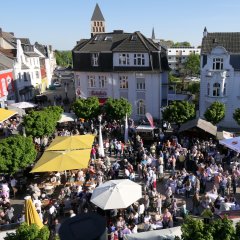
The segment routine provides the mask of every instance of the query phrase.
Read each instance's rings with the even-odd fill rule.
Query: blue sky
[[[5,31],[14,32],[16,37],[29,37],[32,43],[36,41],[43,44],[52,44],[54,49],[63,50],[69,50],[73,48],[78,40],[90,37],[90,21],[96,2],[100,6],[106,22],[106,31],[109,32],[116,29],[121,29],[127,32],[141,31],[146,37],[151,37],[152,27],[154,27],[156,38],[160,38],[166,40],[170,39],[174,41],[189,41],[192,45],[197,46],[201,44],[202,34],[205,25],[209,32],[240,32],[240,0],[234,0],[229,1],[225,0],[142,0],[44,0],[39,1],[27,0],[16,0],[14,1],[1,1],[0,27]]]

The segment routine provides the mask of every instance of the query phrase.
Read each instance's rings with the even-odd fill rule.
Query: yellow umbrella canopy
[[[92,148],[92,145],[95,137],[94,135],[86,134],[88,135],[84,135],[66,136],[58,136],[54,139],[50,145],[46,150],[47,151],[53,151],[60,150],[58,151],[64,150],[68,150],[87,149]]]
[[[0,109],[0,123],[3,122],[14,115],[18,113],[16,111],[8,110],[1,108]]]
[[[90,159],[90,155],[91,149],[87,149],[83,150],[63,151],[46,151],[39,160],[34,167],[31,172],[42,172],[61,171],[70,170],[83,168],[87,168]]]
[[[44,227],[43,226],[43,224],[36,210],[35,206],[34,206],[30,196],[26,196],[28,197],[25,197],[25,220],[28,225],[35,224],[40,228]]]

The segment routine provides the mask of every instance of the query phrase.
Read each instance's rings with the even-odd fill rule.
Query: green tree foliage
[[[178,42],[174,43],[172,47],[191,47],[191,44],[189,42],[185,41],[183,42]]]
[[[233,119],[238,123],[236,124],[240,125],[240,108],[239,108],[235,109],[235,110],[233,114]]]
[[[181,82],[181,79],[172,75],[173,74],[169,73],[168,78],[169,82],[172,83]]]
[[[56,62],[58,66],[60,66],[65,67],[72,66],[72,52],[70,51],[60,51],[56,50],[55,52]]]
[[[39,137],[48,136],[52,135],[55,130],[57,123],[57,122],[60,118],[61,114],[64,110],[60,107],[56,106],[52,106],[40,111],[32,111],[28,114],[24,116],[24,124],[27,136]]]
[[[77,117],[86,119],[90,119],[98,116],[100,112],[100,108],[99,101],[97,97],[89,97],[91,98],[84,99],[80,98],[75,101],[72,106],[72,108]]]
[[[199,75],[200,73],[200,55],[196,54],[193,54],[193,53],[189,55],[185,62],[184,66],[184,70],[183,70],[185,75],[191,75],[191,76],[195,75]]]
[[[202,220],[200,219],[189,217],[187,217],[181,227],[182,233],[182,240],[214,240],[212,236],[210,231],[206,231],[206,229]]]
[[[220,122],[225,116],[225,105],[223,103],[216,101],[208,108],[207,109],[205,113],[204,112],[204,117],[205,117],[207,121],[211,122],[212,124],[216,124]]]
[[[35,147],[33,143],[31,138],[27,137],[24,137],[20,135],[16,135],[18,136],[12,136],[4,139],[0,141],[0,168],[2,172],[13,173],[17,172],[19,169],[23,169],[34,162],[37,153],[36,152]]]
[[[187,122],[187,121],[192,119],[195,118],[195,113],[196,115],[195,109],[195,105],[189,102],[185,101],[175,101],[168,105],[162,113],[163,117],[164,120],[169,122],[172,123],[181,124]]]
[[[213,234],[213,239],[222,240],[234,240],[235,238],[235,230],[233,224],[233,222],[226,217],[222,218],[224,219],[218,219],[214,221],[212,225],[213,229],[212,236]]]
[[[194,83],[189,83],[188,88],[187,86],[187,91],[191,92],[193,94],[199,94],[200,90],[200,82],[192,82]]]
[[[7,236],[3,239],[6,240],[47,240],[49,239],[50,233],[49,229],[45,226],[43,226],[40,230],[39,228],[36,224],[32,224],[29,226],[28,227],[27,223],[22,223],[15,233],[7,233]]]
[[[118,120],[122,120],[126,115],[130,116],[132,111],[132,106],[128,101],[127,99],[123,98],[118,99],[108,98],[108,99],[104,105],[104,110],[106,114],[106,116],[110,119]]]

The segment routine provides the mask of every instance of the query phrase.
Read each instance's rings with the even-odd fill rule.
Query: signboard
[[[105,91],[103,91],[99,90],[101,91],[96,90],[92,90],[91,92],[90,90],[90,94],[91,96],[102,97],[106,97],[107,96],[107,92]]]
[[[12,71],[6,72],[7,71],[3,71],[2,74],[0,71],[0,97],[3,97],[9,95],[7,94],[12,94],[14,93],[13,76]]]

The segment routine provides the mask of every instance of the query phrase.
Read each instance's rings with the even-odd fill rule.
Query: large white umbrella
[[[240,137],[233,137],[235,138],[224,139],[219,141],[219,143],[239,153],[240,153]]]
[[[106,182],[95,188],[91,197],[91,202],[95,204],[97,206],[104,210],[111,209],[119,209],[126,208],[141,198],[142,198],[142,186],[130,180],[126,179],[122,179],[120,180],[111,180]]]
[[[100,157],[105,157],[103,142],[102,132],[102,128],[101,123],[102,117],[101,114],[98,118],[99,120],[99,124],[100,122],[99,127],[99,143],[98,152]]]
[[[124,135],[124,139],[125,145],[128,141],[128,122],[127,115],[126,113],[125,122],[125,128]]]
[[[14,103],[9,106],[11,106],[22,109],[31,108],[33,108],[37,106],[38,105],[28,102],[17,102],[19,103]]]

